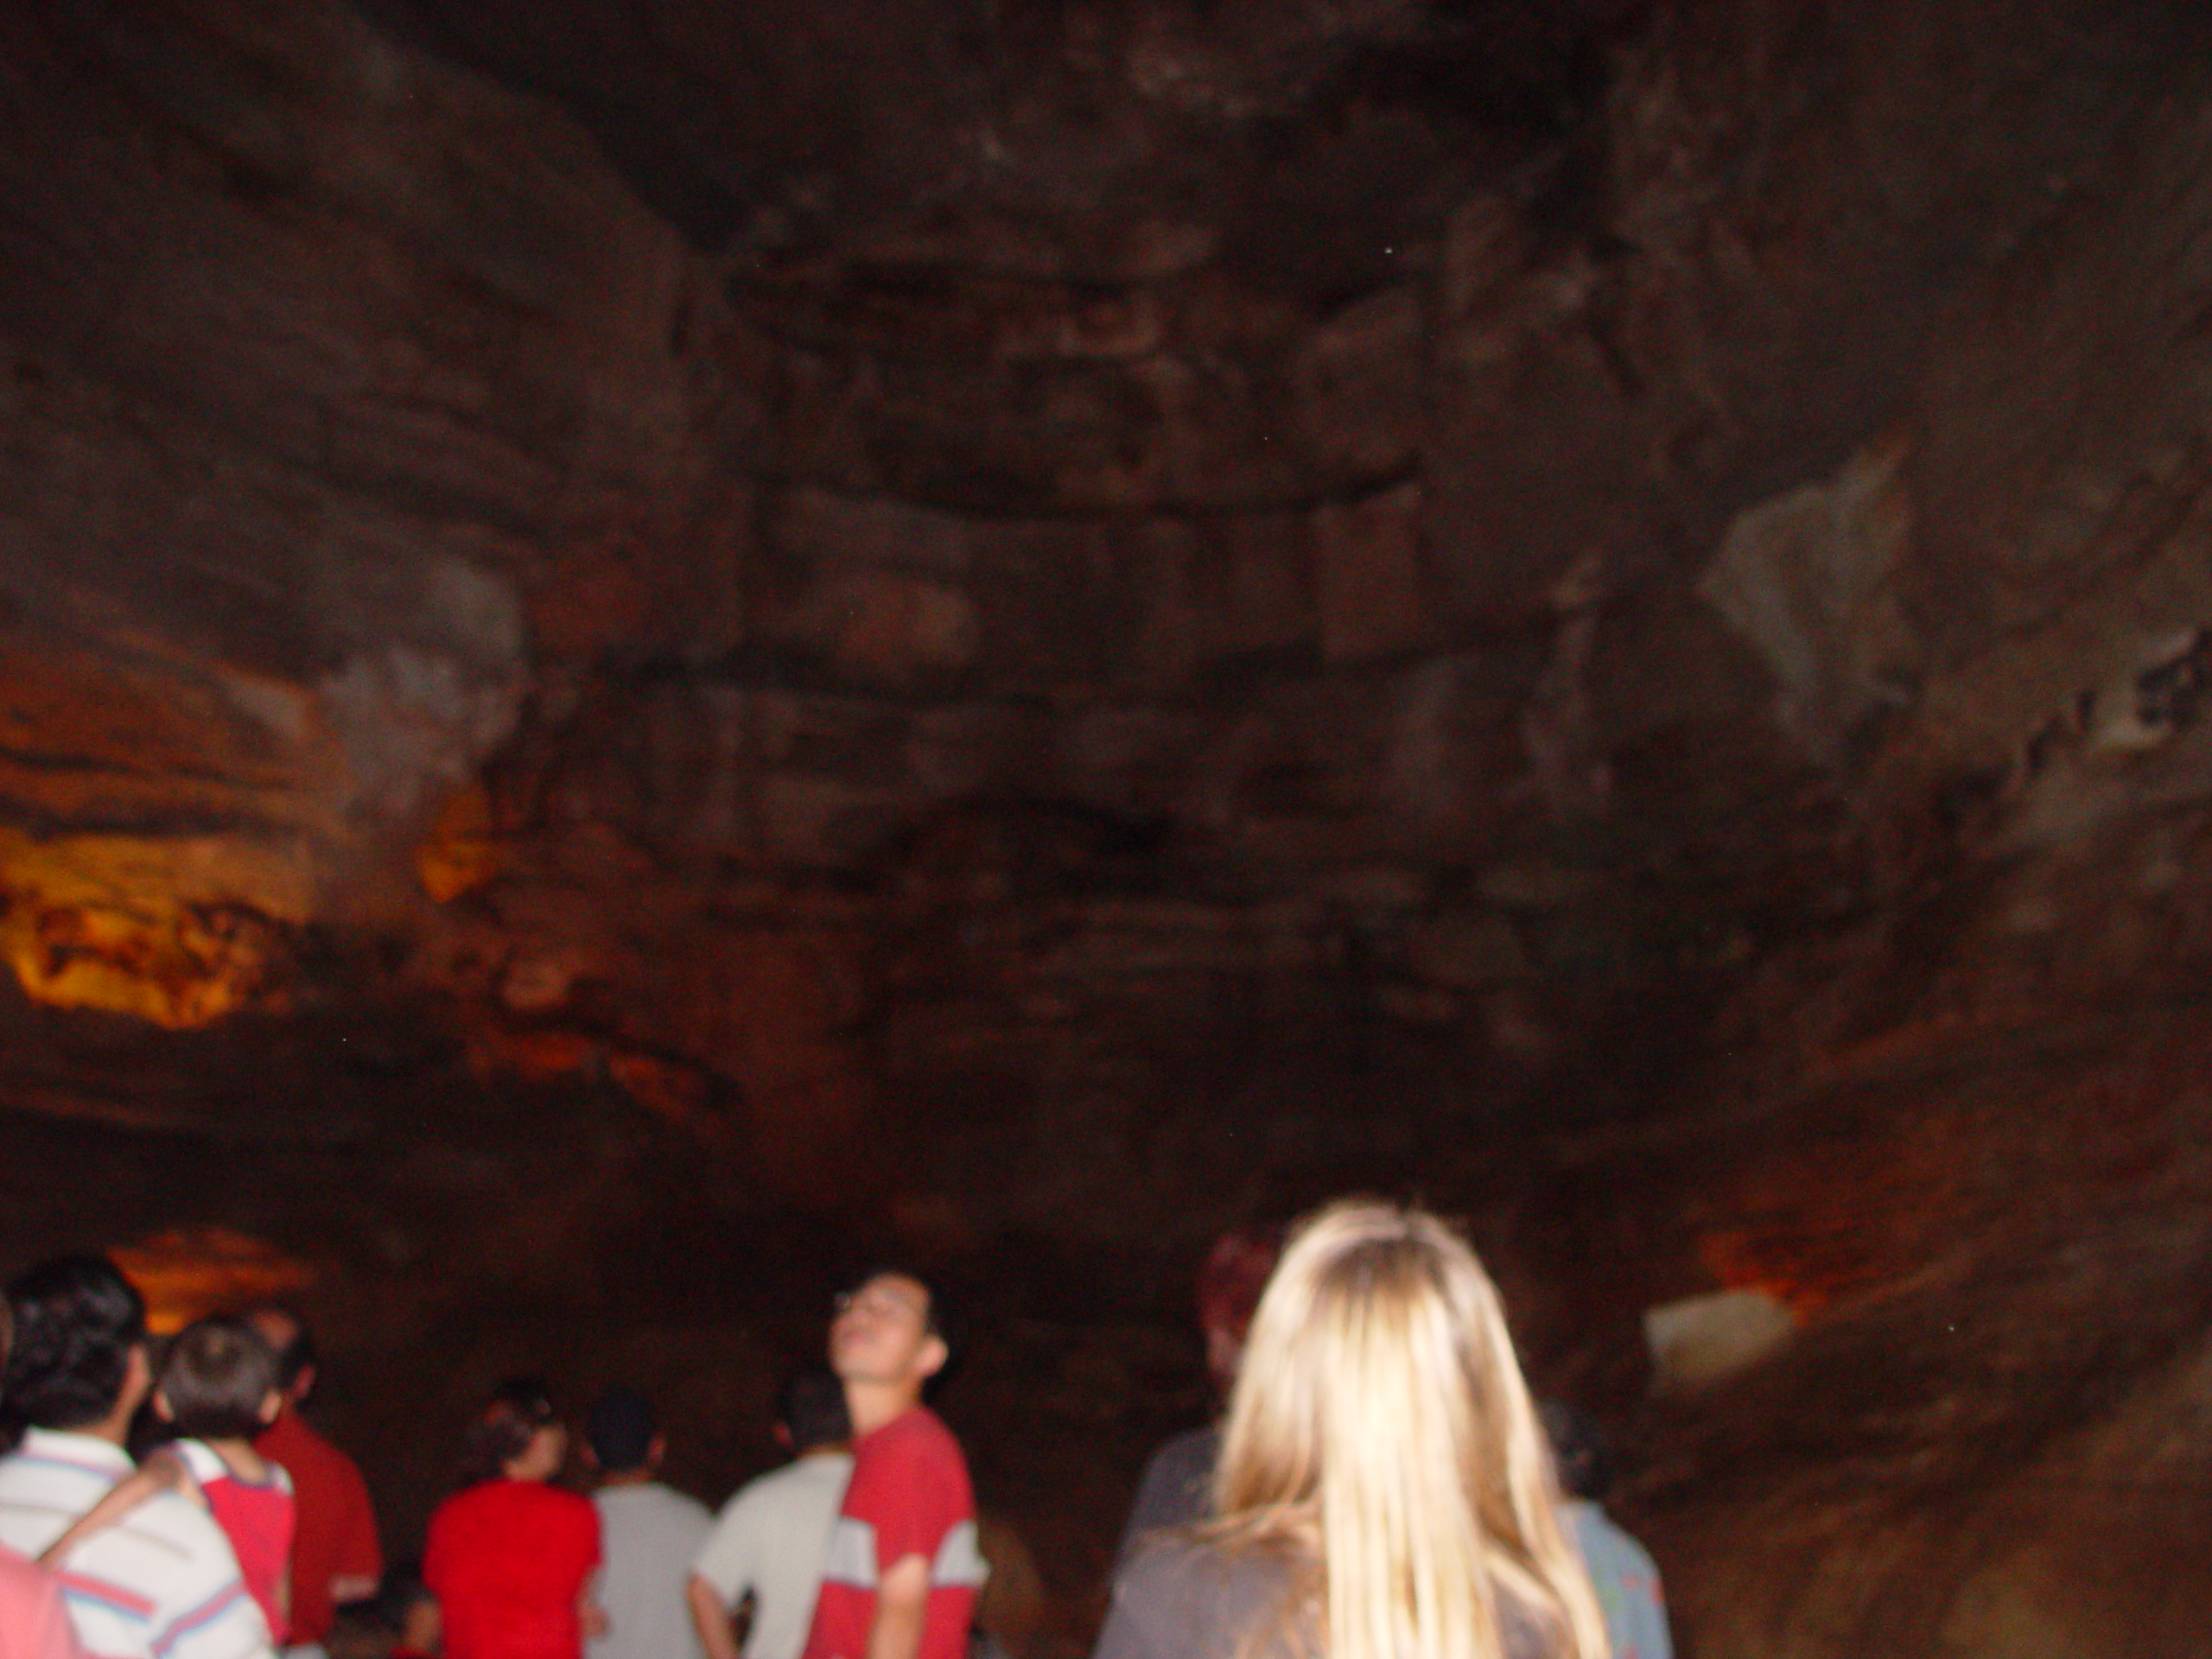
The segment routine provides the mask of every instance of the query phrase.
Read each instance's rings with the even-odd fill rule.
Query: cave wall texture
[[[2142,0],[911,0],[710,8],[664,0],[28,0],[0,10],[0,1096],[8,1257],[120,1245],[175,1312],[251,1285],[285,1286],[326,1327],[331,1421],[373,1468],[395,1548],[411,1548],[467,1401],[511,1370],[645,1381],[678,1425],[674,1472],[712,1498],[768,1458],[761,1404],[842,1274],[882,1254],[922,1262],[977,1314],[977,1344],[945,1396],[1002,1538],[999,1624],[1022,1657],[1082,1650],[1137,1458],[1205,1408],[1185,1287],[1215,1230],[1355,1185],[1420,1194],[1465,1217],[1507,1289],[1538,1382],[1588,1399],[1631,1443],[1621,1511],[1655,1547],[1695,1656],[2178,1653],[2212,1639],[2191,1572],[2212,1545],[2212,1101],[2204,1022],[2212,892],[2212,79],[2198,7]],[[1770,1292],[1796,1320],[1778,1352],[1704,1389],[1651,1395],[1642,1311],[1723,1287]]]

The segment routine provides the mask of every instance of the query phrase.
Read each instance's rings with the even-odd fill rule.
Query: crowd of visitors
[[[200,1320],[168,1342],[156,1371],[139,1294],[105,1257],[65,1256],[18,1275],[0,1307],[0,1412],[17,1438],[0,1465],[0,1659],[324,1659],[340,1607],[375,1600],[395,1659],[965,1659],[986,1568],[962,1448],[922,1398],[953,1344],[943,1300],[912,1273],[881,1270],[836,1300],[827,1370],[793,1376],[779,1396],[777,1433],[792,1461],[742,1488],[716,1515],[658,1478],[666,1445],[651,1402],[618,1387],[591,1406],[582,1454],[597,1487],[588,1500],[556,1483],[569,1451],[565,1423],[542,1383],[502,1385],[467,1428],[467,1481],[431,1516],[420,1572],[385,1571],[360,1471],[299,1417],[317,1369],[305,1325],[277,1308]],[[1529,1399],[1495,1288],[1469,1247],[1434,1217],[1377,1203],[1331,1205],[1291,1231],[1231,1234],[1207,1258],[1198,1298],[1211,1368],[1228,1402],[1220,1425],[1171,1440],[1147,1466],[1122,1544],[1097,1659],[1671,1659],[1656,1569],[1595,1505],[1600,1455],[1582,1417]],[[162,1442],[135,1466],[127,1448],[143,1404]]]

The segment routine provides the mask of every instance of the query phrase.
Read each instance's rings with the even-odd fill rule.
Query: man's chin
[[[833,1363],[831,1369],[841,1382],[848,1386],[895,1386],[907,1380],[900,1374],[873,1369],[863,1363],[856,1363],[842,1368]]]

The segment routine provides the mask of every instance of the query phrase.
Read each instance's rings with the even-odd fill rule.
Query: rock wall
[[[2202,1538],[2181,1426],[2202,1417],[2202,1069],[2191,1027],[2206,920],[2202,357],[2208,92],[2193,8],[2145,3],[1710,5],[1002,8],[978,28],[925,6],[639,10],[628,28],[584,7],[41,0],[0,17],[0,1014],[10,1260],[62,1243],[139,1243],[180,1306],[280,1267],[332,1330],[333,1412],[375,1461],[401,1548],[443,1480],[448,1430],[502,1371],[549,1366],[577,1389],[632,1370],[671,1395],[685,1478],[721,1487],[769,1455],[753,1425],[774,1371],[810,1350],[836,1277],[883,1253],[918,1259],[977,1304],[987,1334],[946,1403],[1037,1574],[1018,1622],[1024,1652],[1082,1648],[1135,1457],[1204,1406],[1183,1280],[1216,1228],[1365,1184],[1462,1211],[1510,1288],[1539,1378],[1589,1398],[1640,1443],[1626,1509],[1658,1545],[1696,1653],[2159,1651],[2198,1633],[2171,1586],[2174,1541]],[[1772,1293],[1799,1322],[1782,1351],[1712,1391],[1647,1401],[1643,1311],[1727,1287]],[[2094,1550],[2109,1593],[2066,1594]]]

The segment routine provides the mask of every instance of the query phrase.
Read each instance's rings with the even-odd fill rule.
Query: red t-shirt
[[[287,1644],[287,1622],[279,1606],[277,1592],[289,1554],[295,1528],[295,1498],[287,1471],[271,1459],[269,1478],[258,1483],[241,1479],[213,1449],[202,1441],[188,1438],[175,1441],[175,1448],[200,1488],[211,1514],[229,1541],[238,1561],[241,1579],[262,1611],[275,1646]]]
[[[291,1569],[291,1643],[320,1643],[330,1631],[336,1614],[329,1587],[334,1578],[381,1579],[384,1562],[367,1488],[353,1460],[307,1425],[289,1402],[275,1423],[256,1440],[256,1450],[286,1470],[291,1480],[295,1501]]]
[[[577,1604],[587,1580],[601,1559],[598,1514],[588,1500],[540,1482],[501,1478],[479,1483],[448,1499],[433,1514],[428,1533],[422,1576],[442,1611],[444,1659],[579,1659],[582,1638]]]
[[[930,1587],[918,1659],[964,1659],[976,1597],[986,1573],[977,1547],[974,1504],[968,1471],[957,1440],[933,1413],[918,1405],[855,1443],[852,1476],[831,1538],[823,1576],[803,1659],[865,1659],[875,1610],[875,1590],[881,1574],[908,1555],[919,1555],[931,1564]]]

